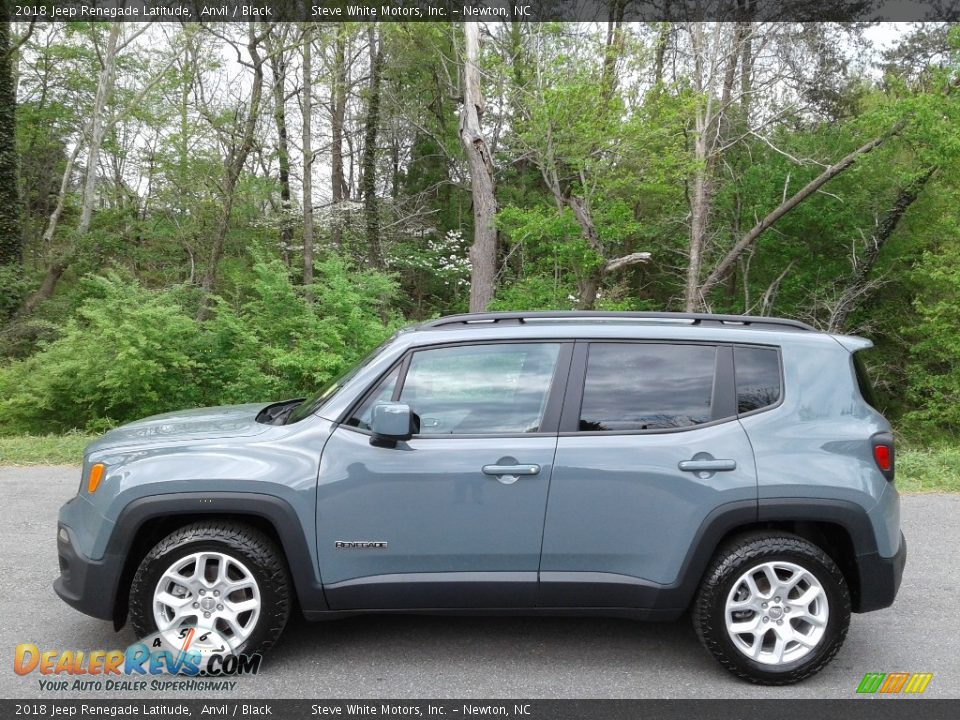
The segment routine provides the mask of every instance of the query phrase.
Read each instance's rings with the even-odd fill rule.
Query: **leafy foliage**
[[[320,264],[314,303],[292,284],[287,270],[276,260],[255,260],[249,295],[234,307],[221,298],[211,321],[201,324],[193,317],[194,302],[184,286],[154,291],[116,272],[84,279],[86,298],[59,330],[60,336],[26,359],[13,362],[0,369],[0,430],[37,432],[81,428],[94,430],[132,419],[179,408],[303,396],[328,382],[391,331],[377,313],[396,291],[391,278],[375,272],[350,273],[344,261],[333,257]]]

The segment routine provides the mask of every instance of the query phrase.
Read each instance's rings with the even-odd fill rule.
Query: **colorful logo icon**
[[[866,673],[856,689],[856,693],[867,694],[879,693],[884,694],[920,694],[924,692],[933,677],[933,673],[917,673],[898,672],[894,673]]]

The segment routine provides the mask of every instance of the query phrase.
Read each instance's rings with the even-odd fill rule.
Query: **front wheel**
[[[176,530],[158,543],[142,560],[130,587],[130,621],[138,636],[142,638],[156,634],[173,646],[179,646],[187,628],[196,628],[194,647],[201,651],[223,649],[224,642],[234,654],[260,652],[271,646],[281,634],[290,613],[290,583],[284,559],[277,545],[262,532],[238,523],[207,521],[192,524]]]
[[[831,558],[820,548],[804,539],[788,533],[759,533],[744,536],[720,549],[708,569],[695,602],[693,620],[699,639],[723,666],[741,678],[760,684],[781,685],[797,682],[818,672],[837,654],[846,636],[851,612],[850,595],[843,575]]]

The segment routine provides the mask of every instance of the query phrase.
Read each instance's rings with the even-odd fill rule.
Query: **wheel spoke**
[[[810,586],[807,590],[803,591],[800,597],[788,601],[791,603],[805,609],[816,599],[820,596],[822,591],[819,586]]]
[[[731,600],[727,607],[728,611],[734,611],[757,610],[757,603],[754,597],[751,596],[741,600]]]
[[[237,602],[225,601],[225,607],[235,615],[239,615],[245,612],[253,610],[257,608],[260,603],[254,599],[249,599]]]
[[[826,626],[828,619],[825,615],[822,616],[805,612],[798,617],[802,620],[807,622],[819,628]]]
[[[772,565],[773,564],[766,564],[760,567],[767,581],[769,588],[768,592],[765,596],[772,597],[775,593],[780,584],[780,581]]]
[[[192,596],[177,597],[166,591],[162,591],[156,594],[155,599],[158,602],[173,609],[178,610],[191,602]]]
[[[748,574],[743,578],[743,582],[747,585],[751,598],[757,599],[762,597],[762,593],[760,591],[752,574]]]
[[[787,643],[787,641],[778,633],[776,633],[774,648],[772,652],[775,663],[781,663],[783,660],[784,653]]]
[[[802,645],[807,648],[812,649],[818,644],[817,641],[811,640],[805,635],[801,633],[794,631],[793,636],[794,640]]]
[[[762,649],[763,641],[766,633],[756,633],[748,651],[749,656],[755,659],[759,656]]]
[[[228,595],[240,590],[243,590],[255,588],[256,584],[252,578],[245,578],[238,581],[228,581],[223,594]]]
[[[246,636],[246,634],[236,618],[230,615],[224,615],[221,620],[225,622],[232,632],[232,636],[229,640],[240,639]]]

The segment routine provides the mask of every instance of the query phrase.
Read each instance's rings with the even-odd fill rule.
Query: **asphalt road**
[[[916,495],[903,498],[903,523],[910,550],[901,592],[893,608],[854,617],[845,646],[827,670],[799,685],[788,688],[759,688],[730,677],[699,644],[688,621],[659,625],[612,619],[367,617],[313,624],[295,619],[256,677],[239,678],[235,691],[218,695],[233,698],[511,698],[794,698],[851,697],[864,672],[934,672],[925,696],[960,698],[957,607],[960,596],[960,495]],[[111,693],[55,693],[40,691],[37,673],[22,677],[12,672],[14,645],[30,641],[43,649],[122,649],[135,640],[128,628],[116,635],[109,623],[98,621],[72,610],[55,596],[50,585],[57,573],[55,534],[57,508],[77,490],[79,470],[71,467],[0,468],[0,578],[4,587],[0,596],[0,698],[105,697],[118,698],[148,696]]]

